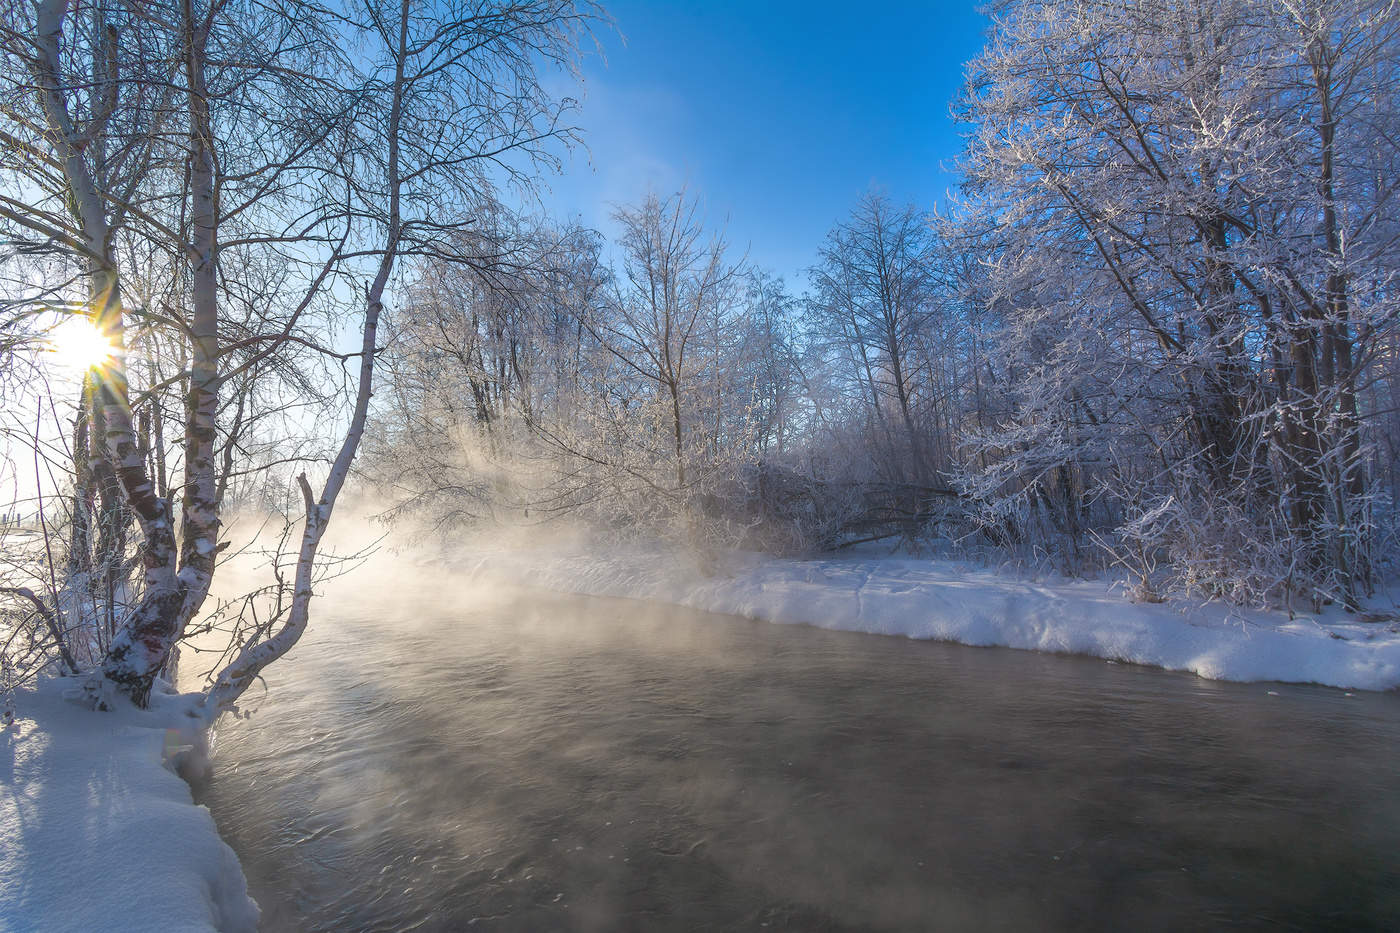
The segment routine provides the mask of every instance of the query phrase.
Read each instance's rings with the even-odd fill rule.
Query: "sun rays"
[[[116,357],[119,348],[87,318],[74,317],[55,328],[50,335],[48,342],[54,366],[67,373],[83,373],[106,365]]]

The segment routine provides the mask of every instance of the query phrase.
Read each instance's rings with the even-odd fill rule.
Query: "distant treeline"
[[[1151,0],[1136,4],[1003,3],[993,6],[994,34],[955,106],[969,130],[961,195],[938,217],[872,191],[830,230],[799,296],[773,275],[735,263],[720,231],[705,229],[694,195],[655,196],[616,211],[617,243],[592,231],[503,216],[468,233],[461,250],[495,258],[484,264],[423,260],[393,321],[388,384],[374,433],[370,469],[401,492],[397,505],[447,523],[507,512],[583,515],[604,526],[797,551],[886,535],[1050,563],[1070,573],[1111,566],[1130,573],[1143,599],[1188,592],[1249,603],[1285,599],[1357,601],[1394,551],[1396,467],[1400,438],[1400,348],[1396,331],[1400,220],[1392,195],[1400,173],[1400,18],[1390,3],[1329,2],[1307,5]]]

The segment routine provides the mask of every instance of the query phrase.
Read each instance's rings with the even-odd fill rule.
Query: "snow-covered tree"
[[[14,290],[6,305],[28,321],[75,315],[89,320],[110,348],[110,358],[88,372],[72,437],[76,456],[67,560],[40,599],[66,641],[82,641],[105,618],[111,629],[99,638],[101,679],[140,704],[205,605],[222,551],[231,543],[224,521],[230,490],[283,461],[282,473],[319,462],[320,491],[301,473],[300,529],[292,573],[269,584],[272,617],[234,618],[229,659],[205,697],[210,716],[234,703],[264,666],[287,652],[306,626],[319,545],[365,429],[377,343],[376,327],[396,266],[411,257],[480,258],[452,253],[453,235],[492,207],[502,177],[527,185],[576,133],[564,120],[574,101],[545,90],[546,68],[571,68],[598,8],[573,2],[270,4],[215,0],[162,4],[14,0],[5,6],[4,134],[14,152],[0,209]],[[339,420],[345,434],[329,449],[288,450],[287,413],[325,393],[306,365],[310,361],[353,364],[348,407],[319,413]],[[336,324],[348,316],[363,322],[359,351],[346,354],[334,346]],[[93,567],[104,568],[106,588],[91,585]]]
[[[1006,315],[999,357],[1017,412],[979,439],[984,468],[968,484],[996,513],[1032,504],[1077,546],[1107,509],[1118,516],[1120,546],[1168,555],[1178,582],[1209,593],[1227,592],[1237,574],[1254,567],[1253,584],[1233,594],[1250,600],[1286,591],[1350,601],[1369,578],[1369,501],[1358,388],[1377,348],[1394,338],[1396,247],[1391,206],[1397,138],[1397,16],[1394,4],[1344,1],[1310,4],[1153,0],[1143,3],[1011,2],[994,7],[995,37],[973,66],[962,112],[973,126],[965,167],[964,233],[985,250],[979,285],[986,302]],[[1247,542],[1228,533],[1243,520],[1258,532]]]

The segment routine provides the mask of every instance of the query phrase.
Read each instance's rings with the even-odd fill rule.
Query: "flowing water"
[[[1100,661],[782,626],[630,602],[504,591],[444,594],[405,584],[401,593],[319,603],[311,631],[292,657],[268,670],[271,693],[252,719],[221,722],[215,772],[198,793],[239,855],[269,931],[440,930],[576,931],[729,930],[1400,930],[1400,697],[1288,685],[1228,684]]]

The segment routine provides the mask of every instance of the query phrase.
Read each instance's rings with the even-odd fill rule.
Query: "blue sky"
[[[950,168],[960,149],[959,129],[949,116],[949,102],[962,83],[963,63],[980,51],[987,22],[972,6],[925,3],[740,2],[674,3],[617,0],[605,3],[623,37],[604,35],[605,62],[594,56],[587,61],[581,121],[591,153],[576,152],[544,201],[551,213],[580,217],[584,223],[610,233],[610,204],[638,202],[650,186],[665,195],[683,185],[702,198],[711,224],[725,223],[735,257],[747,249],[751,261],[782,274],[798,286],[826,232],[872,184],[931,210],[957,181]]]

